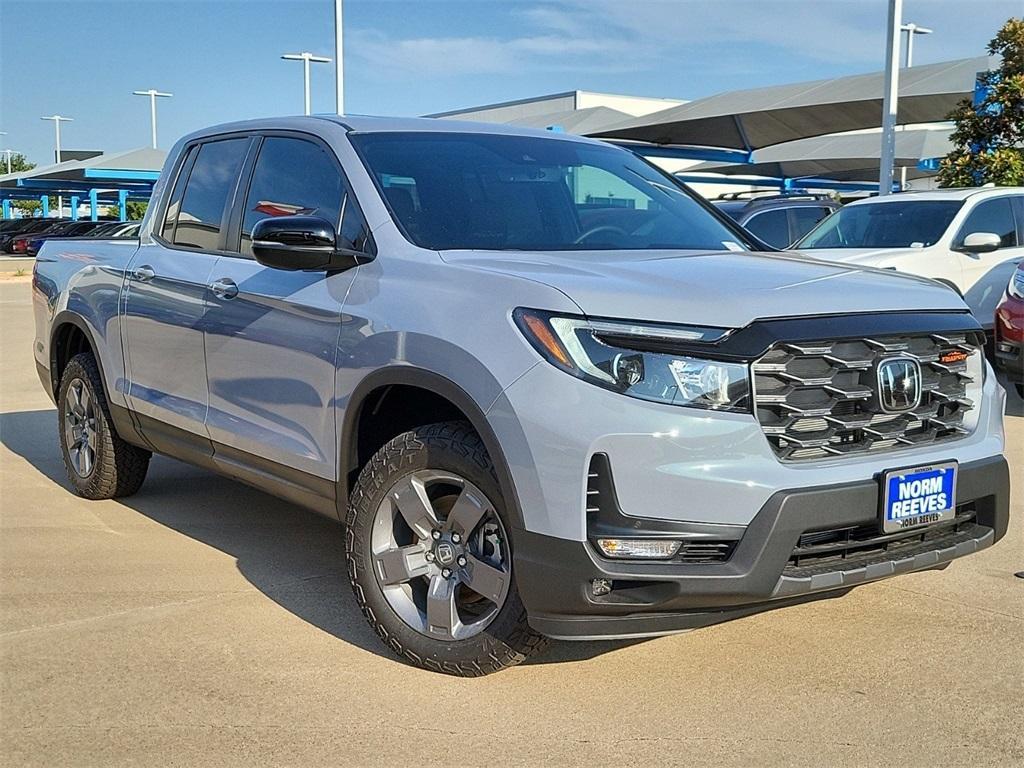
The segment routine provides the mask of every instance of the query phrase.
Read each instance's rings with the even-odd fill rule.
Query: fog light
[[[598,547],[606,557],[623,559],[627,558],[642,559],[667,559],[675,556],[681,545],[681,541],[677,540],[655,539],[607,539],[603,538],[597,540]]]
[[[612,581],[609,579],[602,578],[592,579],[592,594],[595,596],[603,596],[609,594],[612,589]]]

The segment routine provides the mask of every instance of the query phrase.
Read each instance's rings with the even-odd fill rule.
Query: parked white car
[[[1024,187],[991,187],[906,193],[866,199],[849,204],[826,219],[792,248],[818,259],[897,270],[935,279],[954,287],[962,296],[984,328],[992,330],[996,306],[1017,264],[1024,258]]]

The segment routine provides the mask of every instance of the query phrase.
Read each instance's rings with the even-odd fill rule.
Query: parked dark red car
[[[1010,379],[1016,386],[1018,393],[1024,398],[1024,261],[1017,268],[996,311],[995,324],[995,355],[997,366],[1008,372]]]

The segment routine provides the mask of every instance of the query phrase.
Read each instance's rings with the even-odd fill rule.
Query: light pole
[[[60,126],[61,122],[68,122],[73,121],[73,118],[62,116],[58,114],[41,117],[41,119],[54,121],[55,131],[55,145],[56,159],[57,163],[62,162],[61,149],[61,139]],[[63,199],[62,195],[58,195],[58,217],[63,216]]]
[[[303,52],[296,54],[285,54],[281,56],[282,59],[291,60],[299,60],[303,61],[304,69],[304,115],[311,115],[310,79],[310,62],[329,63],[333,60],[329,58],[314,55],[309,52]]]
[[[886,66],[883,100],[882,138],[878,195],[887,195],[892,193],[893,169],[895,154],[895,127],[897,120],[899,77],[899,61],[900,27],[902,15],[902,0],[889,0],[887,31]]]
[[[912,65],[914,36],[931,34],[933,30],[919,26],[914,23],[900,24],[900,32],[907,32],[907,41],[905,63],[905,67],[910,68]]]
[[[16,153],[16,151],[8,148],[1,151],[6,157],[6,171],[9,175],[12,171],[12,160],[11,162],[12,155]]]
[[[914,36],[919,34],[924,35],[931,34],[933,30],[912,23],[900,24],[900,32],[907,32],[905,62],[904,66],[909,69],[913,64],[913,52]],[[900,167],[900,190],[907,190],[907,167],[904,165]]]
[[[335,57],[336,89],[336,111],[338,115],[344,114],[344,90],[343,67],[343,10],[342,6],[343,0],[335,0],[335,42],[336,46]]]
[[[150,98],[151,114],[151,126],[152,148],[157,148],[157,128],[156,105],[156,99],[159,97],[172,97],[174,94],[161,92],[154,89],[133,91],[133,95],[147,96]]]

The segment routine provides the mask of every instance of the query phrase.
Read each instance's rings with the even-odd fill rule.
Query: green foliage
[[[985,99],[976,108],[970,99],[962,100],[948,118],[956,123],[951,139],[954,148],[941,162],[938,177],[941,186],[978,186],[989,182],[998,185],[1024,185],[1024,19],[1010,18],[991,42],[987,48],[989,55],[1000,55],[1003,61],[998,69],[983,75],[980,79],[987,92]]]
[[[148,208],[149,202],[147,201],[128,200],[126,203],[126,220],[135,221],[141,220],[144,216]],[[118,217],[119,211],[117,206],[111,206],[106,209],[105,215],[114,218]]]
[[[36,167],[34,163],[29,162],[23,154],[19,153],[12,153],[10,157],[10,162],[11,172],[14,173],[30,170]],[[0,167],[3,173],[7,172],[6,154],[4,154],[0,163]]]

